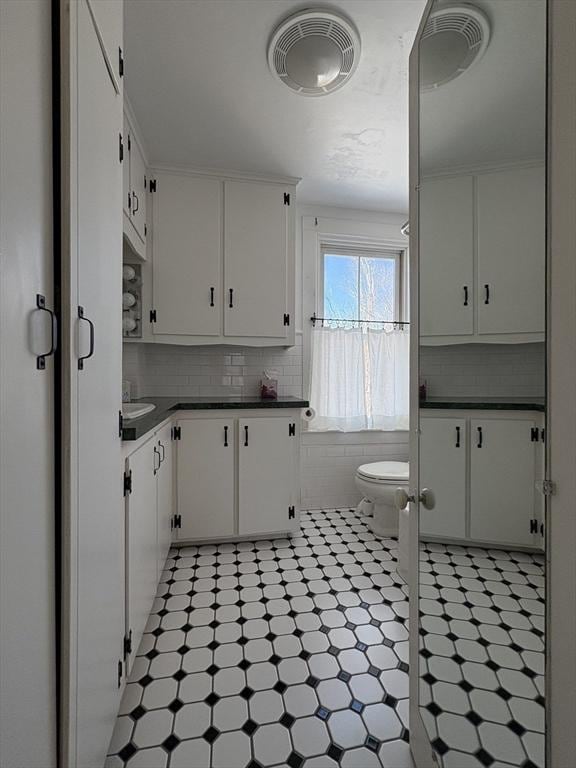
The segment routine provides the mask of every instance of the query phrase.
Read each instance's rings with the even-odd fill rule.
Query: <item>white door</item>
[[[160,452],[157,446],[157,440],[153,438],[129,457],[128,464],[131,473],[132,491],[128,496],[126,525],[127,599],[127,634],[132,633],[132,652],[127,662],[130,668],[135,657],[156,594],[158,581],[157,556],[157,511],[156,492],[158,468],[160,467]]]
[[[156,436],[156,441],[159,454],[160,467],[157,478],[158,546],[157,544],[158,576],[162,572],[172,540],[172,532],[171,528],[174,511],[174,471],[172,431],[172,427],[170,423],[162,429]]]
[[[478,334],[519,333],[545,333],[545,292],[542,287],[545,283],[545,177],[543,168],[527,168],[477,176],[477,193],[478,283],[477,288]]]
[[[180,421],[181,436],[177,444],[177,467],[178,513],[182,525],[178,530],[178,539],[221,537],[235,535],[235,445],[234,420],[214,418]]]
[[[420,534],[425,535],[442,536],[452,538],[464,538],[466,534],[466,466],[467,436],[465,419],[436,417],[426,417],[421,419],[420,434],[420,449],[421,463],[420,484],[422,488],[432,489],[436,499],[435,508],[429,511],[422,507],[420,513]]]
[[[280,186],[253,182],[225,181],[224,273],[225,292],[224,303],[224,332],[226,336],[262,337],[285,339],[288,331],[284,316],[287,312],[288,206],[284,201],[287,191]]]
[[[298,455],[299,425],[287,418],[275,417],[240,419],[238,423],[239,467],[238,483],[239,505],[239,534],[246,534],[287,531],[297,527],[299,513],[296,460]]]
[[[32,2],[0,2],[0,401],[0,765],[50,768],[56,765],[56,662],[54,468],[54,358],[47,356],[45,370],[37,369],[36,356],[50,348],[50,326],[47,313],[36,309],[36,294],[44,294],[48,308],[53,308],[52,269],[51,46],[50,3],[39,0]]]
[[[539,533],[535,535],[530,532],[530,522],[535,516],[535,489],[537,445],[531,438],[531,431],[537,426],[535,421],[506,419],[492,420],[475,419],[470,421],[471,481],[471,518],[470,537],[475,540],[504,544],[533,546],[542,544]]]
[[[78,15],[77,114],[77,193],[78,303],[82,306],[84,318],[76,320],[78,367],[77,376],[78,398],[78,444],[77,619],[77,765],[103,765],[120,698],[118,675],[124,631],[124,539],[121,446],[119,431],[119,412],[121,408],[122,349],[121,302],[122,270],[122,169],[119,152],[119,138],[122,131],[122,95],[117,93],[110,77],[95,28],[85,0],[76,5]]]
[[[145,186],[146,176],[146,168],[143,156],[141,152],[138,144],[133,135],[131,133],[130,150],[130,173],[132,222],[140,238],[145,242],[146,234],[145,230],[146,220],[146,209],[147,191]]]
[[[161,173],[156,175],[156,191],[153,195],[154,222],[153,243],[153,307],[156,312],[156,321],[152,327],[155,334],[220,336],[222,304],[222,250],[221,246],[222,208],[222,195],[221,182],[213,179]]]
[[[422,336],[471,335],[474,329],[473,214],[473,180],[471,176],[422,182],[420,193],[420,240],[421,244],[420,263],[420,331]]]

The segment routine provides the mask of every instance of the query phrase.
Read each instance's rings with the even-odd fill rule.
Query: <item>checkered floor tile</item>
[[[422,714],[430,738],[444,768],[484,768],[502,766],[542,767],[544,763],[544,564],[542,555],[430,543],[422,546],[420,559],[421,589],[421,702],[425,705]]]
[[[156,600],[123,700],[105,768],[264,768],[277,765],[292,768],[411,768],[408,743],[408,589],[396,572],[397,541],[376,539],[353,511],[303,512],[301,535],[288,539],[186,547],[171,551]]]

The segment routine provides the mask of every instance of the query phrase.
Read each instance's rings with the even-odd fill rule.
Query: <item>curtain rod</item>
[[[336,318],[327,318],[319,317],[315,314],[309,319],[314,327],[317,322],[330,322],[368,324],[390,324],[400,326],[407,326],[411,324],[407,321],[391,321],[369,320],[348,319]]]

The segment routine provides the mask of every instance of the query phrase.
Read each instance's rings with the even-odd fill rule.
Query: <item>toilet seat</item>
[[[405,484],[409,481],[409,462],[387,461],[382,461],[361,465],[357,471],[357,475],[368,482],[378,484],[396,484],[400,483]]]

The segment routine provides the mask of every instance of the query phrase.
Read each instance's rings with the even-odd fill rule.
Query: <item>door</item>
[[[157,510],[157,477],[159,473],[161,455],[157,445],[157,440],[153,438],[129,457],[127,464],[131,474],[132,490],[127,499],[126,533],[127,633],[132,633],[132,652],[127,662],[130,668],[135,657],[156,594],[158,581]]]
[[[474,328],[473,221],[473,180],[471,175],[430,181],[422,181],[420,192],[421,203],[420,234],[421,249],[420,260],[420,273],[421,291],[420,316],[421,332],[422,336],[451,336],[472,335]]]
[[[157,514],[158,542],[157,549],[158,571],[158,578],[160,578],[170,547],[172,538],[172,518],[174,514],[174,471],[172,431],[172,426],[170,423],[157,433],[156,440],[159,453],[160,468],[157,477]]]
[[[76,321],[77,355],[72,361],[77,373],[77,444],[78,448],[77,535],[77,751],[74,762],[79,765],[103,765],[120,698],[118,667],[121,660],[124,629],[124,540],[121,446],[119,431],[119,413],[121,408],[122,350],[121,302],[122,268],[122,170],[118,143],[122,132],[122,95],[118,94],[111,79],[86,0],[82,0],[75,6],[78,15],[77,110],[77,217],[76,224],[78,305],[82,308]]]
[[[297,500],[296,473],[297,442],[299,438],[298,424],[286,418],[240,418],[238,425],[239,458],[238,462],[239,534],[246,534],[288,531],[297,525],[299,512]]]
[[[37,369],[37,355],[50,349],[50,325],[47,313],[36,309],[36,294],[45,295],[47,307],[53,308],[52,204],[51,19],[50,3],[38,2],[0,2],[0,314],[0,689],[0,765],[52,768],[57,764],[55,509],[54,504],[54,357],[49,355],[44,369]]]
[[[156,191],[153,196],[154,221],[153,244],[153,307],[156,312],[156,321],[153,326],[154,334],[219,336],[221,331],[222,297],[221,293],[222,271],[222,197],[221,182],[213,179],[163,173],[156,176]]]
[[[545,279],[545,176],[543,166],[481,175],[477,176],[477,203],[478,295],[478,334],[529,333],[544,333],[545,294],[542,289]]]
[[[145,226],[146,224],[146,212],[147,192],[145,184],[146,180],[146,168],[143,156],[137,141],[131,133],[129,158],[130,166],[131,204],[132,222],[138,234],[143,242],[145,242],[146,236]]]
[[[534,546],[540,542],[540,533],[531,533],[530,522],[535,516],[535,480],[537,476],[536,453],[540,431],[534,421],[503,419],[496,420],[471,420],[470,448],[471,452],[471,513],[470,536],[477,541],[495,542],[504,544]],[[536,443],[532,439],[533,428],[537,434]]]
[[[224,332],[226,336],[259,337],[286,339],[288,329],[284,319],[287,311],[288,241],[288,226],[289,196],[286,190],[278,185],[251,182],[225,181],[224,271],[225,292],[224,319]]]
[[[442,536],[452,538],[464,538],[466,534],[466,461],[467,442],[466,419],[426,417],[421,419],[420,446],[420,454],[421,466],[420,481],[422,488],[434,489],[436,497],[435,509],[428,514],[426,509],[422,510],[420,522],[420,531],[421,535]]]
[[[178,425],[181,431],[181,436],[177,444],[177,474],[178,514],[182,525],[177,531],[178,539],[207,538],[230,536],[235,534],[235,446],[234,419],[213,419],[181,420]]]

